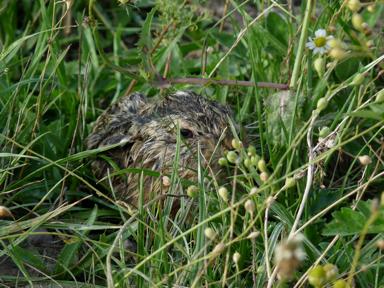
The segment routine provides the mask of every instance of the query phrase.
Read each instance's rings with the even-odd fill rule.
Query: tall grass
[[[384,285],[382,257],[384,224],[383,105],[383,3],[367,2],[356,10],[351,1],[303,1],[300,7],[284,1],[143,1],[5,1],[0,2],[0,242],[0,283],[5,286],[46,285],[69,287],[262,287],[331,287],[335,285],[354,285],[358,287],[380,287]],[[174,216],[171,196],[162,204],[157,199],[135,210],[116,200],[110,188],[95,179],[89,165],[91,158],[109,147],[87,151],[84,144],[93,122],[110,103],[133,90],[152,96],[166,93],[171,89],[192,89],[207,97],[229,104],[235,112],[236,120],[244,129],[239,135],[245,144],[235,143],[233,151],[222,156],[227,177],[214,178],[202,165],[199,172],[198,191],[196,197],[186,196],[187,188],[177,174],[177,154],[174,172],[170,177],[172,194],[181,194],[179,211]],[[289,91],[237,85],[210,84],[202,85],[175,84],[168,88],[160,76],[169,80],[189,77],[289,84]],[[304,45],[322,27],[337,40],[321,59]],[[47,252],[49,247],[37,248],[36,242],[53,248],[54,252]],[[226,187],[227,199],[224,195],[220,187]],[[367,24],[358,23],[356,14]]]

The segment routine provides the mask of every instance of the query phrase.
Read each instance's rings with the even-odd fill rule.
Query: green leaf
[[[151,28],[154,15],[157,9],[153,8],[150,13],[149,12],[142,28],[141,34],[140,35],[140,39],[138,42],[138,46],[141,52],[142,59],[146,72],[150,74],[148,75],[153,75],[154,73],[153,68],[154,66],[152,62],[151,55],[151,51],[153,46],[152,43]]]
[[[32,266],[40,271],[45,271],[47,270],[42,260],[41,256],[39,257],[37,252],[35,253],[28,249],[21,248],[20,246],[14,246],[12,250],[14,256],[24,264],[26,263]]]
[[[326,236],[332,236],[336,235],[345,236],[358,234],[362,231],[370,216],[370,211],[371,201],[365,201],[359,203],[356,210],[349,208],[344,207],[337,211],[332,214],[333,218],[331,222],[327,224],[322,234]],[[380,208],[379,215],[375,222],[370,226],[368,230],[368,234],[377,233],[384,233],[384,208]]]
[[[67,269],[72,270],[69,267],[73,262],[78,251],[83,241],[80,238],[75,240],[76,241],[65,245],[60,254],[58,258],[58,262],[55,268],[55,272],[58,273],[62,273],[66,271]],[[93,225],[96,219],[98,214],[98,209],[96,205],[90,214],[87,222],[86,223],[87,227],[89,225]],[[89,230],[80,230],[79,236],[82,237],[82,236],[86,236],[89,232]]]

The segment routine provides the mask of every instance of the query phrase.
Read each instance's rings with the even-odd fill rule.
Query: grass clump
[[[8,286],[45,284],[68,287],[157,287],[161,286],[216,287],[380,287],[384,284],[382,259],[384,223],[384,198],[383,131],[384,123],[383,80],[383,4],[379,2],[341,1],[304,1],[298,6],[290,1],[121,1],[3,1],[0,6],[0,283]],[[199,182],[180,186],[176,173],[163,181],[178,195],[180,210],[172,211],[174,198],[168,197],[161,206],[158,200],[134,209],[115,199],[108,186],[97,182],[90,169],[89,160],[104,149],[86,150],[84,144],[93,122],[110,103],[135,90],[150,96],[167,92],[169,88],[193,90],[232,107],[237,121],[244,130],[232,142],[232,149],[219,157],[218,163],[226,177],[203,177],[210,173],[201,167]],[[275,88],[290,88],[284,92]]]

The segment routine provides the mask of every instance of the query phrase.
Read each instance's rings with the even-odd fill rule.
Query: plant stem
[[[296,90],[297,85],[297,81],[300,74],[300,67],[302,59],[305,46],[305,42],[307,37],[307,32],[309,24],[309,21],[312,9],[313,4],[313,0],[308,0],[306,8],[303,22],[302,29],[300,37],[299,44],[296,55],[294,66],[290,83],[290,89],[295,90]]]

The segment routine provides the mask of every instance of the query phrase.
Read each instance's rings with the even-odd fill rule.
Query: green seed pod
[[[294,187],[296,184],[296,180],[292,177],[288,177],[287,179],[286,177],[285,186],[288,189]]]
[[[205,236],[209,239],[212,240],[214,240],[216,236],[216,235],[215,231],[211,228],[206,228],[204,231]]]
[[[350,288],[350,286],[344,279],[340,279],[334,282],[332,287],[335,288]]]
[[[260,174],[260,178],[262,182],[266,182],[269,178],[269,174],[267,172],[263,172]]]
[[[224,243],[218,243],[213,249],[211,253],[212,256],[215,257],[221,254],[225,249],[226,248]]]
[[[267,170],[266,163],[264,159],[260,159],[257,164],[258,168],[261,172],[267,172]]]
[[[384,102],[384,89],[383,89],[379,91],[376,96],[375,101],[377,103]]]
[[[321,57],[320,57],[316,59],[315,59],[313,63],[314,68],[319,76],[320,77],[322,77],[324,75],[325,67],[325,59]]]
[[[241,254],[239,252],[235,252],[232,257],[234,263],[237,264],[238,264],[239,261],[241,257]]]
[[[328,103],[327,99],[323,97],[324,98],[320,98],[317,103],[317,110],[320,111],[324,110],[327,107]]]
[[[322,266],[321,265],[317,265],[309,271],[308,276],[308,281],[312,286],[317,287],[322,287],[326,281],[326,274]]]
[[[187,195],[192,198],[193,198],[197,197],[199,192],[199,188],[197,186],[193,185],[192,185],[188,187],[187,190]]]
[[[235,164],[237,163],[239,157],[238,156],[236,152],[234,151],[229,151],[227,155],[227,159],[230,163]]]
[[[368,12],[373,13],[375,12],[376,8],[375,4],[371,4],[370,6],[369,4],[367,8]]]
[[[360,14],[356,13],[355,12],[352,16],[352,24],[355,29],[360,31],[364,30],[363,24],[364,22],[363,18]]]
[[[338,274],[338,270],[337,266],[334,265],[330,263],[328,263],[324,265],[323,268],[326,274],[326,278],[328,282],[330,281],[334,281],[336,278]]]
[[[229,198],[228,197],[228,192],[227,188],[223,187],[220,187],[218,191],[219,196],[226,202],[227,202]]]
[[[232,147],[237,150],[240,150],[243,146],[242,142],[239,140],[234,138],[231,143]]]
[[[228,164],[228,162],[226,158],[222,157],[220,159],[219,157],[218,164],[221,166],[227,166]]]
[[[249,157],[257,155],[256,154],[256,149],[253,145],[249,145],[251,146],[248,146],[247,150],[247,154]]]
[[[252,166],[252,162],[250,158],[246,158],[245,160],[244,158],[244,166],[248,168],[250,168]]]
[[[255,208],[255,204],[253,200],[249,199],[244,203],[244,206],[247,212],[251,213],[252,214],[254,212]]]
[[[251,162],[252,166],[257,166],[260,159],[261,158],[257,155],[251,157]]]
[[[358,86],[362,84],[365,78],[363,74],[361,73],[359,73],[355,75],[351,83],[351,85],[356,86]]]
[[[359,0],[349,0],[347,4],[347,6],[352,12],[356,12],[361,8],[361,4]]]
[[[332,48],[329,52],[329,55],[336,60],[341,60],[345,58],[347,54],[345,50],[341,48],[337,47],[334,47],[336,48]]]

